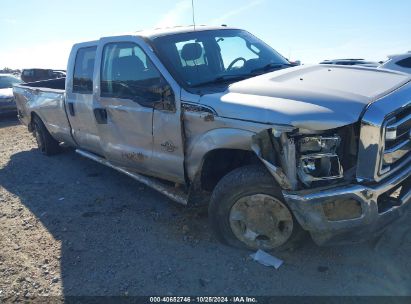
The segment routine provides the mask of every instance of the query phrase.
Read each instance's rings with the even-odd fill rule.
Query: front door
[[[101,146],[105,156],[113,164],[134,171],[149,173],[153,146],[153,106],[159,96],[154,92],[150,92],[150,88],[158,87],[160,75],[157,70],[148,68],[146,55],[137,44],[126,41],[105,43],[101,52],[101,62],[99,79],[100,91],[95,107],[94,112],[101,139]]]
[[[99,47],[97,59],[100,64],[100,72],[96,79],[97,86],[94,112],[101,140],[101,146],[105,156],[111,163],[129,170],[146,174],[177,182],[184,182],[184,150],[182,139],[180,112],[179,106],[176,101],[179,88],[149,47],[140,38],[127,36],[102,39]]]

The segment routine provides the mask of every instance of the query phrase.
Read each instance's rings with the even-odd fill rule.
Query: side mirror
[[[300,60],[296,60],[294,61],[290,61],[291,65],[293,66],[297,66],[301,65],[301,61]]]
[[[175,96],[173,91],[169,85],[168,84],[159,88],[160,98],[157,102],[154,103],[154,109],[174,112],[176,111],[175,102]]]

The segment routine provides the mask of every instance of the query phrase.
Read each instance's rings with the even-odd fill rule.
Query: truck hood
[[[390,93],[411,80],[411,75],[385,70],[378,70],[373,68],[337,66],[333,65],[317,65],[291,68],[262,75],[231,84],[225,92],[203,95],[199,102],[213,108],[219,116],[236,119],[248,120],[262,123],[291,125],[297,128],[319,131],[336,128],[357,122],[368,104]]]

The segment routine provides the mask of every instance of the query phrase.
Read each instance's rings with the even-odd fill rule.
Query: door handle
[[[98,124],[107,124],[107,110],[104,108],[96,108],[93,110],[94,114],[94,115]]]
[[[71,116],[75,116],[74,105],[74,103],[70,102],[68,102],[68,104],[69,112]]]

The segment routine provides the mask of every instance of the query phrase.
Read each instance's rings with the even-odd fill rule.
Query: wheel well
[[[243,166],[252,164],[260,162],[254,152],[250,151],[235,149],[218,149],[209,152],[205,155],[202,166],[200,178],[201,184],[201,189],[205,191],[211,192],[220,180],[224,176],[235,169]]]

